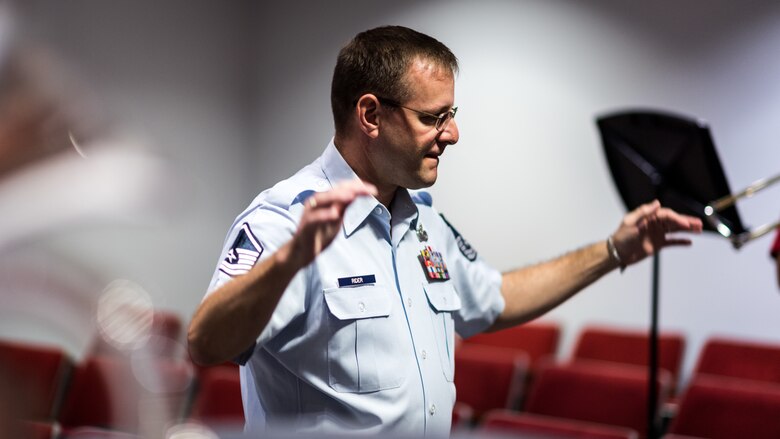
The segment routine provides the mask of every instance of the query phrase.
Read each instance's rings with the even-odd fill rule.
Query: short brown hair
[[[458,62],[456,57],[444,44],[429,36],[403,26],[384,26],[359,33],[340,51],[333,76],[331,94],[331,103],[336,131],[345,130],[348,119],[357,99],[365,93],[372,93],[382,97],[402,102],[408,98],[409,90],[403,80],[409,66],[418,57],[435,63],[442,67],[450,69],[454,75],[458,70]]]

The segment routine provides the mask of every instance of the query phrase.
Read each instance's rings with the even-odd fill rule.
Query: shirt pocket
[[[403,381],[403,371],[396,338],[398,333],[390,316],[392,309],[392,303],[389,290],[382,285],[369,285],[358,287],[332,288],[324,290],[325,303],[330,314],[327,319],[329,335],[328,344],[328,365],[329,385],[337,392],[363,393],[399,387]]]
[[[453,314],[462,308],[461,301],[451,282],[438,283],[423,283],[423,288],[431,308],[431,318],[441,365],[443,373],[447,381],[453,381],[454,377],[454,325]]]

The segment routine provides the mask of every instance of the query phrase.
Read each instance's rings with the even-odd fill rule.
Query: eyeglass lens
[[[457,108],[454,108],[444,113],[437,118],[435,126],[436,130],[440,132],[444,130],[448,125],[450,121],[454,118]]]

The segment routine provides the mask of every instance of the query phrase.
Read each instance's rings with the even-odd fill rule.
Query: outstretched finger
[[[664,242],[664,246],[690,246],[693,242],[689,239],[681,238],[667,238]]]
[[[635,225],[640,223],[644,219],[648,217],[658,211],[661,206],[659,200],[653,200],[652,202],[641,205],[632,211],[627,214],[625,218],[625,222],[631,225]]]
[[[683,231],[696,232],[701,232],[703,226],[701,220],[695,217],[680,214],[668,208],[661,208],[657,215],[658,220],[663,223],[664,229],[669,232]]]

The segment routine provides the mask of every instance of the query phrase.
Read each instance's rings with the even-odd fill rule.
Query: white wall
[[[165,145],[196,181],[187,218],[149,236],[139,230],[119,242],[129,255],[97,262],[109,273],[137,279],[152,289],[159,302],[188,316],[202,296],[226,231],[234,217],[258,191],[287,176],[317,156],[332,135],[329,100],[330,77],[338,49],[356,32],[381,24],[403,24],[431,34],[450,46],[462,62],[456,93],[461,141],[442,156],[440,180],[432,190],[437,207],[449,217],[486,259],[503,270],[540,261],[603,238],[614,230],[624,209],[609,175],[594,122],[596,115],[626,107],[656,107],[703,118],[710,123],[722,163],[733,190],[780,171],[780,151],[775,142],[780,106],[780,89],[775,85],[780,69],[775,49],[780,43],[780,6],[771,1],[561,1],[293,2],[229,6],[178,1],[138,7],[128,2],[35,2],[28,15],[30,22],[46,23],[40,34],[56,37],[52,43],[80,61],[117,108],[119,115]],[[694,248],[664,252],[661,263],[661,328],[684,331],[689,341],[686,363],[688,371],[704,339],[713,333],[780,341],[780,297],[768,255],[769,237],[736,251],[724,240],[709,234],[695,238]],[[643,328],[649,321],[650,261],[608,276],[548,316],[565,325],[564,356],[582,324],[604,322]],[[777,218],[778,190],[744,204],[743,222],[753,225]],[[186,244],[187,258],[170,263],[165,251]]]

